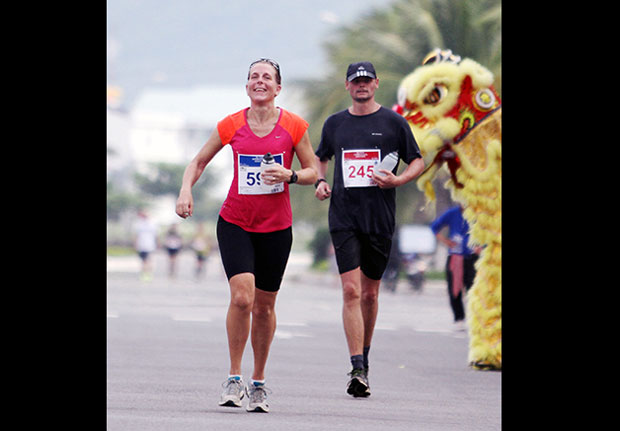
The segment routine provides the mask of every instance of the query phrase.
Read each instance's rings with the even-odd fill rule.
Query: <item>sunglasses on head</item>
[[[248,72],[248,81],[250,77],[250,71],[253,65],[263,62],[267,63],[271,65],[275,68],[276,72],[276,81],[279,86],[281,83],[281,74],[279,64],[273,60],[266,58],[262,58],[260,59],[255,61],[250,64]]]
[[[278,63],[271,59],[267,58],[259,58],[261,59],[255,61],[251,63],[249,67],[251,68],[254,65],[258,63],[265,62],[269,63],[271,65],[275,68],[278,73],[280,73],[280,67]]]

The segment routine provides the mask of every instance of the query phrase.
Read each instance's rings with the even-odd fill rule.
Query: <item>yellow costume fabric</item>
[[[407,119],[422,153],[427,167],[416,183],[431,203],[435,198],[432,181],[440,169],[448,169],[451,178],[443,185],[451,190],[452,198],[464,206],[464,215],[470,226],[470,246],[480,245],[485,246],[476,265],[477,272],[474,283],[467,296],[467,314],[469,333],[469,363],[474,369],[501,370],[501,321],[501,101],[493,86],[493,76],[490,71],[471,59],[462,59],[448,51],[435,50],[427,56],[422,65],[403,79],[398,91],[398,103],[392,108]]]

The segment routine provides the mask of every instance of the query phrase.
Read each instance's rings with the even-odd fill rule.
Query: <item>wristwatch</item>
[[[314,184],[314,185],[316,189],[321,182],[326,182],[326,179],[324,178],[319,178]]]
[[[295,171],[291,169],[292,173],[290,180],[289,179],[288,184],[292,184],[297,182],[298,178],[298,177]]]

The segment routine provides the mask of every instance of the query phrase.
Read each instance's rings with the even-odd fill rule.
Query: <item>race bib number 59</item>
[[[278,193],[284,191],[284,184],[280,183],[269,185],[262,183],[260,175],[260,164],[264,155],[248,155],[238,154],[238,193],[241,195],[254,194],[252,195]],[[275,154],[273,156],[276,163],[283,165],[283,154]]]
[[[376,186],[376,183],[371,179],[376,165],[381,161],[381,150],[343,150],[342,165],[343,180],[345,188],[354,187],[365,187]]]

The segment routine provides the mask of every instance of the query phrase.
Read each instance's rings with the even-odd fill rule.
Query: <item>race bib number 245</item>
[[[343,150],[342,165],[342,170],[344,185],[346,188],[353,187],[365,187],[376,186],[376,183],[371,179],[375,168],[381,159],[381,150]]]

